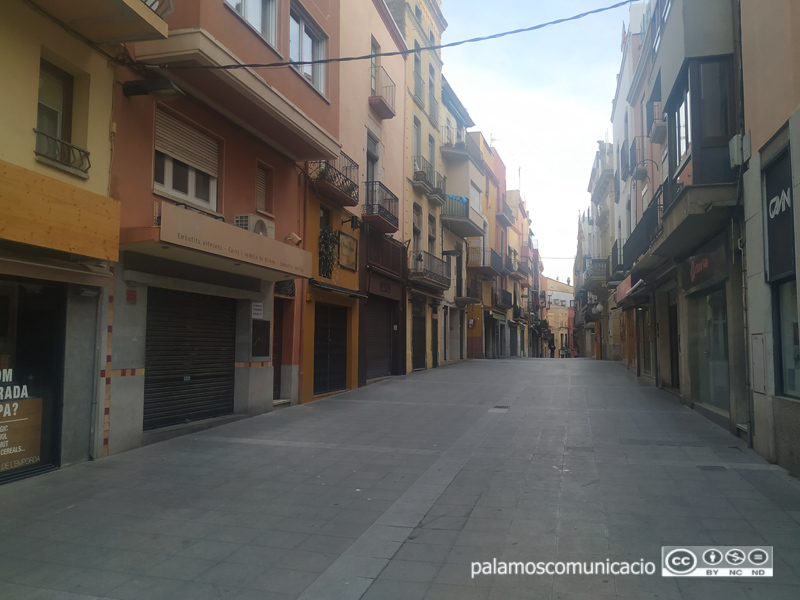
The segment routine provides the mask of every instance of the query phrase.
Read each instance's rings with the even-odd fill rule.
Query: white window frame
[[[291,62],[299,62],[323,60],[326,58],[326,45],[327,39],[320,29],[302,12],[298,10],[293,6],[290,13],[290,49],[289,56]],[[326,64],[315,64],[313,65],[298,65],[293,68],[311,85],[321,93],[325,94],[326,78]],[[294,34],[294,23],[298,24],[300,38],[299,47],[295,49],[295,43],[292,38]],[[307,35],[312,40],[311,56],[306,56],[307,51],[303,41]]]
[[[226,4],[254,29],[274,48],[277,44],[277,0],[225,0]]]
[[[214,176],[190,165],[186,163],[189,171],[188,180],[188,194],[173,188],[174,160],[179,160],[163,152],[157,151],[156,152],[164,155],[164,183],[156,181],[154,176],[154,191],[170,198],[186,202],[209,210],[216,211],[217,201],[217,178]],[[209,189],[209,201],[196,197],[196,177],[197,173],[202,173],[208,176],[210,180]]]

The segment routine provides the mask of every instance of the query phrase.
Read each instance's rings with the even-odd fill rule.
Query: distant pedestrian
[[[555,346],[554,342],[550,342],[549,348],[550,352],[550,358],[554,358],[556,346]]]

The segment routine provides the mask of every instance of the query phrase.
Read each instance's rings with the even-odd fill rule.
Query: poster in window
[[[357,256],[358,240],[340,231],[339,234],[339,265],[343,268],[354,271],[357,270]]]
[[[794,274],[795,268],[794,245],[794,223],[792,197],[792,180],[789,150],[787,148],[763,170],[763,176],[765,192],[765,219],[767,223],[767,269],[768,281],[773,282]]]

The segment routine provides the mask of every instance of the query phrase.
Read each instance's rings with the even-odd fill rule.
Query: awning
[[[323,282],[313,279],[309,280],[310,285],[323,290],[345,294],[354,298],[367,299],[368,295],[355,290],[350,289]]]

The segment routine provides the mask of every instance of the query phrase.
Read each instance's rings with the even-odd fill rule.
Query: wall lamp
[[[127,97],[143,95],[150,95],[162,100],[176,99],[186,94],[174,83],[170,80],[166,78],[149,79],[127,81],[122,84],[123,90],[123,94]]]

